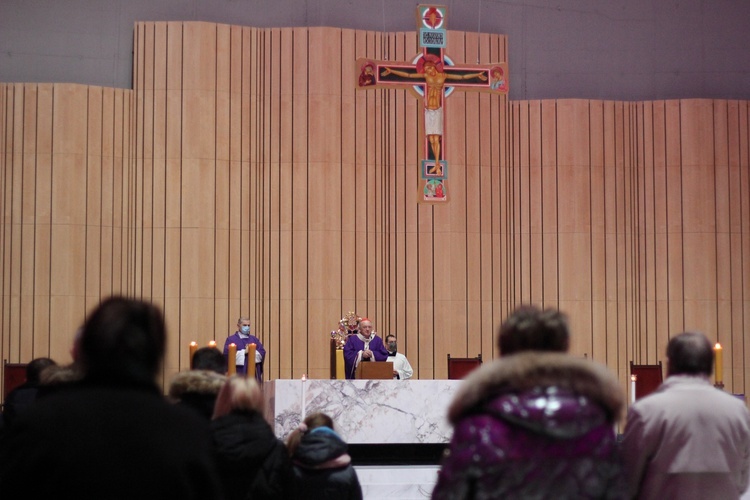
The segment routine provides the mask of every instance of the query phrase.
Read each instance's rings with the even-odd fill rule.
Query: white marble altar
[[[278,437],[285,440],[289,433],[299,425],[302,413],[324,412],[333,418],[338,433],[350,444],[449,443],[452,431],[446,419],[447,409],[457,389],[463,382],[458,380],[273,380],[264,383],[264,397],[266,401],[266,417]]]

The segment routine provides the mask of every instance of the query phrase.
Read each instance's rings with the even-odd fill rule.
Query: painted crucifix
[[[445,154],[445,133],[447,122],[444,110],[447,97],[456,89],[480,91],[503,94],[508,92],[508,78],[507,65],[503,63],[484,65],[455,65],[444,52],[446,44],[446,6],[418,5],[417,10],[418,42],[422,51],[409,62],[399,62],[381,61],[361,58],[357,60],[357,89],[409,86],[422,99],[424,110],[423,128],[424,138],[424,156],[420,168],[422,183],[420,187],[419,200],[425,202],[445,202],[449,198],[446,182],[448,175],[448,165]]]

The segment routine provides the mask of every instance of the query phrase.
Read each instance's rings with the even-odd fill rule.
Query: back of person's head
[[[84,325],[80,340],[78,360],[87,379],[120,382],[153,383],[157,374],[164,356],[166,336],[164,320],[160,310],[148,302],[120,297],[112,297],[103,301],[91,314]]]
[[[309,415],[305,418],[304,423],[308,430],[311,430],[320,427],[327,427],[333,430],[334,424],[332,418],[328,415],[324,413],[320,412],[316,412]]]
[[[298,428],[291,432],[287,439],[286,443],[288,452],[290,456],[294,456],[294,454],[299,445],[304,434],[316,428],[323,427],[327,427],[333,430],[334,428],[334,424],[332,418],[325,413],[317,412],[307,416],[303,422]]]
[[[668,375],[701,375],[710,376],[713,370],[713,364],[714,360],[712,347],[710,342],[703,333],[691,332],[684,332],[677,335],[670,340],[667,346],[666,354],[668,359]]]
[[[204,347],[195,351],[192,360],[192,369],[197,370],[209,370],[221,374],[225,374],[226,372],[225,360],[222,352],[214,347]]]
[[[43,357],[34,359],[27,364],[26,369],[26,382],[37,384],[41,382],[41,375],[44,370],[51,366],[56,366],[56,362],[48,357]]]
[[[504,356],[526,351],[540,351],[567,352],[569,343],[569,333],[566,316],[558,310],[552,309],[546,309],[542,310],[537,307],[526,305],[518,308],[510,314],[500,327],[498,338],[498,345],[501,356]]]
[[[222,387],[218,394],[213,415],[213,419],[226,415],[233,411],[255,412],[262,413],[263,409],[263,400],[261,391],[257,383],[253,377],[246,377],[235,375],[228,378]]]

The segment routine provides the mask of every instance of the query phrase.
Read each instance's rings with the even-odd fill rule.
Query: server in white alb
[[[393,362],[393,379],[407,380],[413,376],[413,370],[408,360],[403,353],[397,353],[397,340],[394,334],[389,334],[386,338],[386,348],[388,351],[389,355],[386,361]]]

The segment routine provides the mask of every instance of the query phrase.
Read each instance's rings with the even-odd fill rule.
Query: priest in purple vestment
[[[223,352],[226,358],[228,355],[229,345],[234,343],[237,348],[235,361],[227,359],[227,364],[234,362],[236,365],[236,370],[237,374],[245,374],[254,372],[248,370],[248,366],[254,366],[255,377],[260,385],[263,380],[263,364],[266,352],[262,344],[258,338],[250,333],[250,320],[246,317],[241,317],[237,323],[238,330],[226,339]],[[255,360],[246,360],[246,350],[247,344],[256,343],[256,351]]]
[[[344,347],[345,375],[346,379],[355,379],[355,371],[360,362],[379,361],[386,361],[389,354],[383,343],[382,339],[374,333],[371,321],[367,318],[363,318],[360,323],[359,333],[349,336]]]

